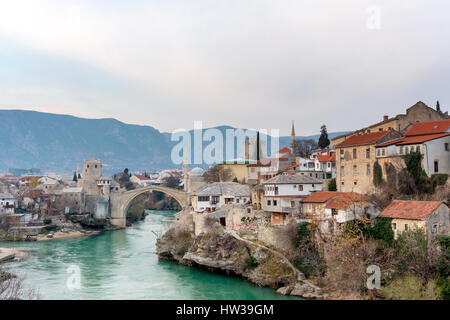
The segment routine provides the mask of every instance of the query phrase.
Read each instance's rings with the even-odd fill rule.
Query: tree
[[[76,173],[77,172],[74,172],[73,181],[75,182],[79,181],[78,180]]]
[[[227,168],[225,168],[221,169],[220,166],[216,165],[215,166],[211,166],[203,175],[204,178],[206,182],[210,183],[224,181],[230,181],[232,177],[232,173],[231,169]]]
[[[29,185],[30,188],[34,188],[38,186],[39,184],[38,178],[36,177],[32,177],[34,178],[31,178]]]
[[[330,139],[329,141],[326,125],[322,125],[321,128],[321,134],[319,138],[318,145],[322,150],[330,145]]]
[[[171,175],[165,178],[164,179],[164,183],[167,187],[172,188],[178,188],[181,182],[180,178],[177,176]]]
[[[334,178],[332,179],[328,182],[328,191],[337,191],[336,179]]]
[[[238,183],[239,182],[237,178],[238,177],[234,177],[233,182]]]
[[[312,139],[307,139],[303,140],[296,140],[295,143],[295,147],[296,155],[302,157],[306,158],[306,157],[310,156],[313,150],[317,149],[318,146],[316,141]]]
[[[379,187],[382,183],[383,180],[382,175],[382,169],[378,161],[375,161],[373,169],[373,182],[376,187]]]
[[[442,111],[440,109],[440,105],[439,100],[437,100],[436,107],[436,111],[439,111],[437,112]]]

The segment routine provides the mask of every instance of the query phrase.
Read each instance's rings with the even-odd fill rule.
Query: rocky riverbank
[[[194,236],[192,216],[187,212],[179,212],[177,221],[157,242],[157,251],[159,258],[176,262],[183,265],[202,268],[212,272],[217,272],[240,277],[259,286],[271,287],[280,294],[298,296],[306,298],[322,298],[321,290],[308,281],[303,274],[292,265],[281,253],[257,243],[240,238],[233,232],[228,232],[218,223],[213,223],[209,232]]]

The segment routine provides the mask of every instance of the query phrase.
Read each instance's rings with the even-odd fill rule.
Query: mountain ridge
[[[87,159],[95,157],[101,159],[104,164],[104,172],[111,173],[120,171],[127,166],[131,171],[152,170],[181,167],[173,164],[170,158],[172,147],[179,142],[171,141],[171,133],[161,131],[149,125],[128,124],[114,118],[89,119],[66,114],[58,114],[28,110],[0,110],[0,165],[0,172],[5,172],[10,168],[39,168],[43,171],[72,172]],[[227,129],[237,129],[231,126],[224,125],[202,129],[205,130],[213,128],[223,132]],[[280,148],[290,144],[290,136],[280,137]],[[298,139],[312,138],[317,140],[319,135],[295,137]],[[346,132],[329,133],[330,138]]]

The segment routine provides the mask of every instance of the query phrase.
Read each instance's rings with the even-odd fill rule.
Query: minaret
[[[187,146],[186,146],[183,153],[184,153],[183,167],[184,183],[184,191],[188,191],[188,155]]]
[[[295,151],[295,136],[294,121],[292,121],[291,138],[291,154],[295,156],[296,152]]]

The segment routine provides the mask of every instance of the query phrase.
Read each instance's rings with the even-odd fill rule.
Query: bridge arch
[[[126,226],[126,214],[129,206],[134,199],[140,195],[147,192],[158,191],[163,193],[175,199],[180,205],[183,210],[188,204],[188,195],[185,191],[167,187],[161,186],[149,186],[147,187],[140,188],[133,190],[114,194],[111,194],[111,223],[120,226]]]

